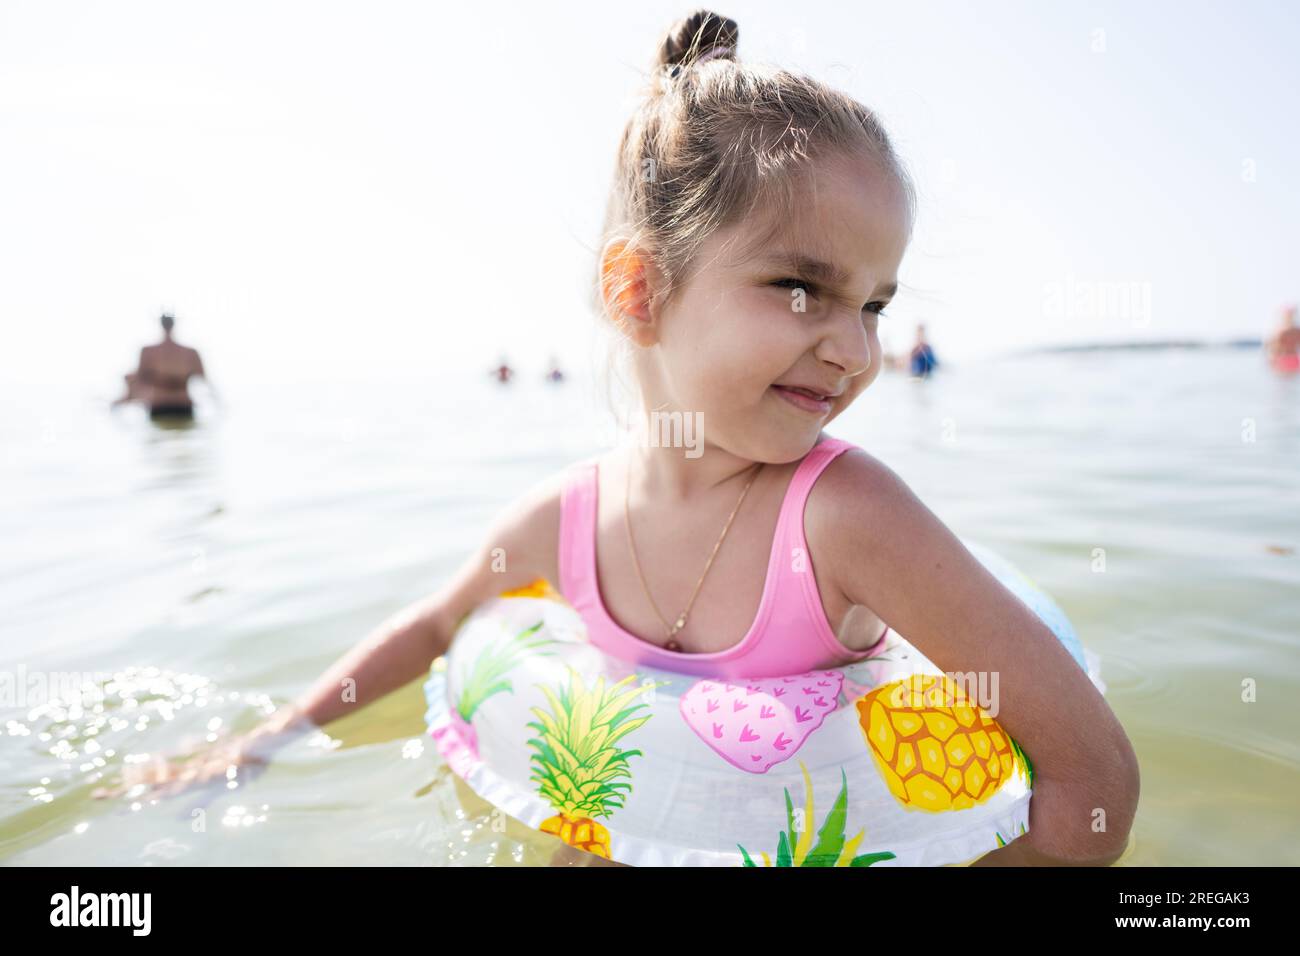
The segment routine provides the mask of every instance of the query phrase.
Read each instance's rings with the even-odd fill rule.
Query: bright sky
[[[200,347],[214,382],[320,380],[490,366],[503,351],[530,376],[555,352],[567,366],[586,364],[593,334],[586,293],[617,140],[659,37],[689,5],[345,3],[3,3],[0,8],[0,378],[115,389],[142,345],[157,339],[160,308],[177,313],[177,340]],[[958,359],[1048,342],[1185,337],[1219,340],[1267,333],[1282,302],[1300,298],[1300,138],[1295,97],[1300,85],[1300,5],[1284,3],[806,2],[733,3],[718,9],[741,24],[740,57],[802,69],[855,95],[880,113],[917,180],[922,202],[915,239],[899,275],[905,287],[881,331],[888,344],[910,346],[915,321],[925,321],[940,356]]]

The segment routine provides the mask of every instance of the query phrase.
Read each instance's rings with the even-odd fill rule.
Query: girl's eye
[[[796,278],[788,277],[772,281],[770,285],[783,288],[801,288],[806,290],[808,294],[816,295],[818,288],[815,284]],[[885,316],[884,310],[889,303],[883,302],[873,302],[865,306],[863,311],[871,312],[880,316]]]
[[[784,278],[773,281],[771,285],[784,288],[802,288],[811,294],[815,294],[817,290],[815,285],[806,281],[794,278]]]

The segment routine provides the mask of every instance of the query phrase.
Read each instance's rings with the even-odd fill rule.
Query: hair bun
[[[735,21],[707,10],[699,10],[680,21],[669,30],[660,50],[659,66],[673,70],[674,76],[679,70],[708,58],[722,57],[734,60],[739,33],[738,25]]]

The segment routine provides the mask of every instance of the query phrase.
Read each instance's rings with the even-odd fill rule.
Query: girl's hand
[[[310,728],[310,722],[295,712],[284,715],[278,714],[271,720],[244,734],[217,741],[187,759],[179,760],[157,756],[150,762],[126,765],[120,778],[112,784],[95,789],[90,796],[96,799],[114,798],[142,785],[147,789],[140,794],[154,796],[173,796],[192,786],[201,785],[219,779],[231,779],[238,775],[245,783],[264,768],[273,752],[291,740],[298,732]]]

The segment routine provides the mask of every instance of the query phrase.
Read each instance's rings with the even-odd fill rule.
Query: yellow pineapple
[[[559,812],[541,823],[540,830],[557,836],[569,845],[610,860],[610,834],[595,818],[606,818],[623,805],[624,791],[630,791],[628,758],[642,751],[618,749],[614,743],[649,720],[649,715],[629,720],[630,713],[647,704],[628,705],[648,688],[640,685],[624,692],[621,688],[638,678],[633,673],[606,689],[603,675],[589,691],[578,673],[570,668],[570,683],[557,694],[544,685],[539,685],[552,706],[549,712],[533,707],[541,722],[528,722],[540,735],[527,743],[537,751],[530,757],[535,769],[530,779],[539,784],[539,793]]]
[[[876,688],[856,701],[861,729],[877,765],[890,791],[905,806],[935,812],[965,809],[987,801],[1020,768],[1032,784],[1032,767],[1023,751],[977,703],[968,700],[957,683],[947,675],[917,674]]]

